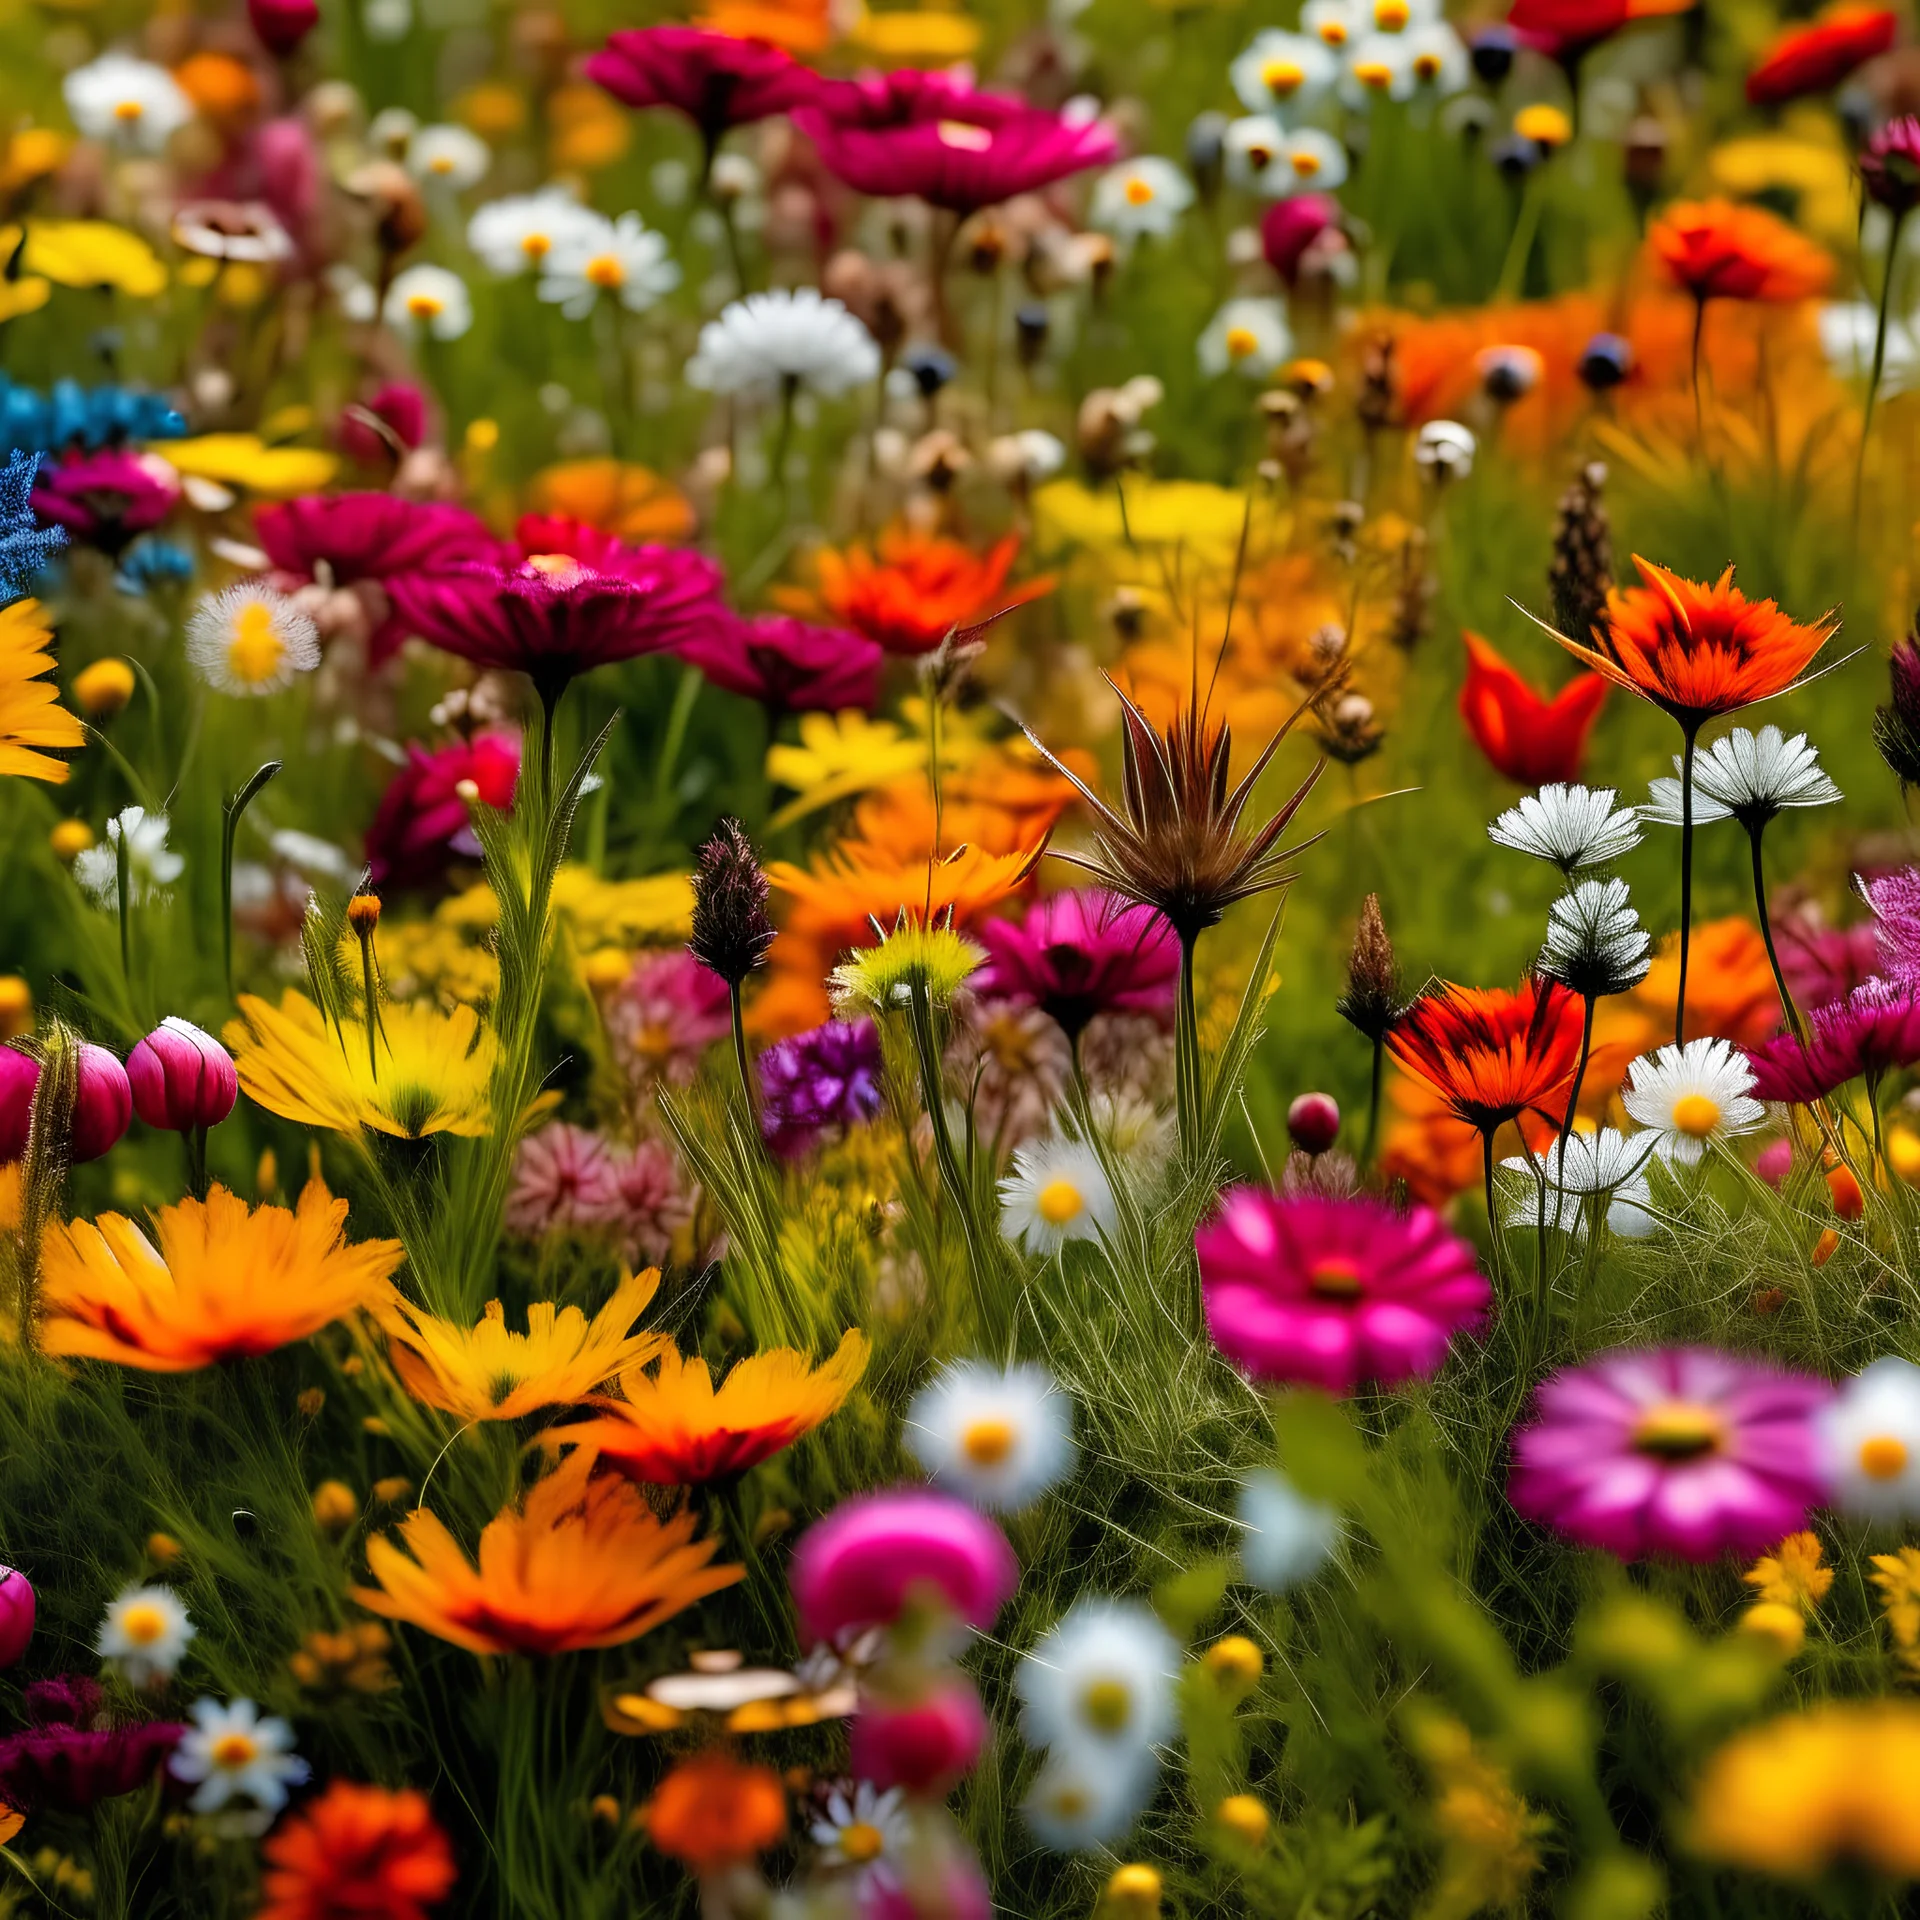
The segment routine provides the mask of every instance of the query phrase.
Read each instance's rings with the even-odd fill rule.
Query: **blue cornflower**
[[[64,528],[38,524],[30,501],[39,459],[37,453],[11,453],[4,469],[0,469],[0,602],[10,603],[27,595],[35,577],[67,542]]]

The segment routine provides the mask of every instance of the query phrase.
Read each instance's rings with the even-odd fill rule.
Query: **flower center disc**
[[[1126,183],[1125,196],[1130,205],[1141,207],[1150,204],[1154,198],[1154,192],[1150,183],[1137,175],[1129,178]]]
[[[1709,1408],[1686,1402],[1671,1402],[1647,1410],[1635,1424],[1631,1442],[1637,1451],[1663,1460],[1685,1462],[1718,1451],[1724,1439],[1724,1425],[1719,1415]]]
[[[972,1422],[964,1429],[961,1440],[962,1450],[969,1461],[979,1467],[997,1466],[1007,1458],[1013,1447],[1015,1436],[1013,1424],[1004,1418],[984,1418]]]
[[[1066,1178],[1055,1178],[1041,1188],[1035,1198],[1035,1208],[1042,1220],[1051,1226],[1064,1227],[1077,1218],[1084,1209],[1084,1200],[1077,1186]]]
[[[1861,1471],[1874,1481],[1894,1480],[1904,1471],[1909,1458],[1909,1449],[1903,1441],[1892,1435],[1873,1435],[1862,1442],[1857,1456]]]
[[[1280,97],[1289,97],[1304,83],[1305,73],[1295,62],[1276,60],[1268,63],[1261,69],[1261,79],[1269,91]]]
[[[122,1617],[120,1625],[127,1639],[137,1646],[149,1646],[158,1641],[164,1633],[165,1623],[158,1609],[151,1607],[139,1607],[128,1610]]]
[[[285,651],[269,608],[258,601],[249,601],[240,609],[228,649],[228,663],[235,677],[249,685],[260,685],[272,679],[283,667]]]
[[[842,1830],[839,1840],[839,1848],[844,1857],[855,1863],[864,1864],[878,1858],[884,1850],[884,1837],[878,1828],[869,1822],[854,1821]]]
[[[1699,1093],[1689,1093],[1675,1102],[1670,1116],[1676,1129],[1697,1139],[1706,1139],[1720,1122],[1722,1109],[1719,1104],[1709,1096]]]
[[[231,1733],[223,1736],[214,1743],[211,1756],[216,1765],[225,1770],[244,1768],[257,1757],[257,1745],[251,1737],[240,1733]]]
[[[1362,1291],[1362,1278],[1356,1262],[1343,1257],[1331,1256],[1317,1262],[1309,1269],[1308,1280],[1309,1291],[1318,1298],[1339,1301],[1356,1299]]]
[[[1131,1717],[1131,1690],[1122,1682],[1111,1678],[1090,1683],[1082,1695],[1083,1712],[1088,1723],[1101,1733],[1116,1734],[1125,1729]]]

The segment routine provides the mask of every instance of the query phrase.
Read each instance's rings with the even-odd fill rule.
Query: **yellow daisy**
[[[36,599],[24,599],[0,609],[0,771],[60,785],[68,778],[67,764],[52,757],[52,750],[78,750],[86,738],[80,720],[57,704],[57,689],[44,678],[54,666],[49,647],[52,632]]]

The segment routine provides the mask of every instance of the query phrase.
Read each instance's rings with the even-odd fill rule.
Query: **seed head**
[[[724,816],[699,851],[689,949],[697,960],[735,989],[762,964],[775,932],[766,910],[770,888],[748,835],[738,820]]]

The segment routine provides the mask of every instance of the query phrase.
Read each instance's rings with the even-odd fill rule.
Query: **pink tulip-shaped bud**
[[[40,1070],[38,1062],[19,1049],[11,1046],[0,1046],[0,1163],[18,1162],[25,1157],[31,1117],[31,1105]]]
[[[319,10],[316,0],[247,0],[248,16],[256,34],[264,46],[276,56],[285,57],[296,49],[319,22]]]
[[[36,1599],[33,1588],[25,1575],[11,1568],[0,1567],[0,1669],[12,1668],[24,1656],[34,1629],[36,1614]]]
[[[121,1139],[129,1125],[132,1109],[132,1094],[127,1072],[117,1057],[103,1047],[83,1042],[78,1049],[78,1079],[68,1153],[75,1164],[102,1157]]]
[[[134,1109],[149,1126],[183,1133],[220,1124],[230,1113],[238,1094],[237,1072],[232,1058],[217,1040],[189,1022],[171,1016],[135,1046],[126,1064]]]
[[[988,1733],[988,1723],[973,1685],[957,1676],[941,1680],[919,1699],[906,1704],[871,1699],[864,1702],[851,1727],[851,1767],[854,1775],[883,1789],[898,1785],[913,1794],[944,1797],[978,1761]]]

